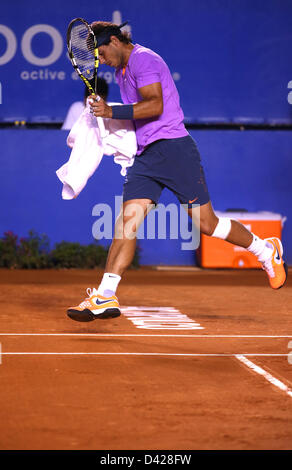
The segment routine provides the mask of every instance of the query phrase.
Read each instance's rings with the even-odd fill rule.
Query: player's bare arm
[[[162,114],[163,110],[163,98],[161,85],[160,81],[140,88],[138,91],[142,98],[142,100],[135,104],[133,106],[134,113],[133,116],[134,119],[143,119],[147,118],[156,117]],[[112,118],[112,108],[106,104],[104,100],[101,99],[100,101],[93,101],[91,106],[93,113],[96,117]]]
[[[140,88],[138,90],[142,98],[142,100],[134,105],[134,119],[143,119],[152,117],[156,117],[162,114],[163,110],[163,98],[161,85],[160,81]]]

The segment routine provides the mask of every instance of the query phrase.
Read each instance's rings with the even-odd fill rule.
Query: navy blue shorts
[[[128,169],[127,174],[123,188],[123,198],[124,202],[132,199],[151,199],[156,205],[163,189],[167,188],[175,194],[181,204],[197,204],[202,205],[208,203],[210,199],[206,182],[199,152],[195,143],[191,136],[186,136],[179,138],[158,140],[147,146],[141,155],[135,157],[134,165]]]

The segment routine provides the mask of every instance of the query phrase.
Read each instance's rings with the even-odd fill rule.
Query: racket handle
[[[104,124],[103,118],[99,117],[97,117],[97,122],[99,127],[100,133],[101,138],[104,138],[106,136],[106,132]],[[101,99],[98,95],[94,95],[96,96],[95,100],[98,101]]]

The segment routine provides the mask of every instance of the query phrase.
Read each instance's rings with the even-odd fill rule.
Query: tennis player
[[[284,285],[287,275],[287,269],[282,257],[283,249],[281,242],[278,238],[261,239],[249,231],[239,222],[226,217],[218,218],[214,212],[211,203],[198,149],[194,141],[187,131],[183,123],[184,115],[180,105],[179,95],[167,65],[159,55],[146,47],[132,43],[128,33],[121,31],[121,26],[107,22],[95,22],[91,25],[97,39],[100,62],[115,68],[115,76],[120,89],[123,105],[110,106],[103,100],[92,103],[92,111],[96,117],[133,120],[135,125],[138,149],[133,166],[129,168],[123,187],[123,205],[115,227],[115,233],[109,252],[104,275],[98,288],[88,289],[88,296],[79,306],[70,308],[67,314],[73,319],[79,321],[89,321],[101,318],[112,318],[120,315],[120,306],[115,294],[122,275],[133,259],[136,246],[136,235],[139,225],[154,204],[157,204],[162,190],[166,187],[176,195],[180,203],[187,205],[189,214],[195,224],[199,224],[200,231],[209,236],[219,238],[246,249],[255,255],[268,275],[270,286],[274,289],[278,289]]]

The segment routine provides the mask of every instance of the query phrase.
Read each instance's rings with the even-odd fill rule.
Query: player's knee
[[[217,238],[225,240],[227,239],[231,230],[231,219],[226,217],[220,217],[219,219],[218,217],[218,222],[215,227],[213,233],[212,231],[211,236]]]
[[[200,222],[200,229],[201,233],[206,234],[204,235],[212,236],[216,228],[219,219],[216,216],[208,219],[201,219]]]

